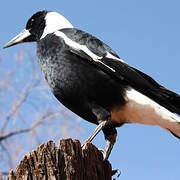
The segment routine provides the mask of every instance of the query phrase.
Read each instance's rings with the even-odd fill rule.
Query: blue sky
[[[61,13],[71,21],[74,26],[89,32],[103,40],[108,44],[129,64],[136,67],[150,75],[163,85],[180,94],[180,73],[179,69],[180,65],[180,19],[179,21],[180,13],[180,1],[176,0],[166,1],[168,0],[153,0],[149,1],[139,0],[132,0],[106,1],[98,0],[85,1],[81,0],[73,1],[66,0],[26,1],[19,0],[19,1],[6,0],[1,2],[0,13],[1,31],[0,48],[11,38],[21,31],[24,27],[28,18],[36,11],[44,9],[57,11]],[[110,160],[114,168],[120,168],[122,173],[121,180],[142,179],[150,180],[154,179],[173,180],[180,180],[180,141],[175,138],[165,131],[157,127],[137,125],[126,125],[118,130],[118,139],[111,155]],[[25,48],[32,52],[35,56],[35,46],[31,44],[29,45],[21,45],[5,50],[0,49],[0,55],[4,58],[9,58],[18,51]],[[95,126],[82,120],[82,125],[86,132],[83,136],[82,140],[86,139],[92,131]],[[94,143],[98,146],[104,146],[104,138],[102,134],[95,139]],[[4,68],[8,68],[8,65]]]

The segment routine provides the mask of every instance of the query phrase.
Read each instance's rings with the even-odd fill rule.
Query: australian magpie
[[[37,42],[37,56],[38,62],[47,81],[55,97],[66,107],[84,119],[90,122],[98,125],[86,142],[91,142],[100,130],[103,130],[107,144],[104,154],[104,159],[108,158],[115,142],[117,133],[116,128],[126,123],[137,123],[153,125],[157,125],[167,130],[180,139],[180,119],[178,115],[180,115],[180,96],[162,86],[149,76],[135,68],[131,67],[125,62],[107,45],[99,39],[88,33],[73,27],[71,23],[63,16],[55,12],[43,10],[36,13],[28,20],[25,30],[18,35],[6,44],[4,48],[12,46],[19,43],[28,42]]]

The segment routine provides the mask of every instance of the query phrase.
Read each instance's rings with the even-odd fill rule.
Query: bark
[[[10,171],[7,180],[111,180],[113,172],[111,166],[111,164],[107,161],[103,161],[103,155],[95,146],[91,144],[87,144],[83,150],[81,147],[81,143],[77,140],[68,139],[64,139],[59,141],[59,147],[56,147],[54,142],[50,141],[46,143],[41,145],[34,152],[26,154],[17,167],[15,171]]]

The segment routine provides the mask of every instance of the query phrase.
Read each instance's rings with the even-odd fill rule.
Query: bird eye
[[[31,19],[31,26],[33,24],[34,20],[35,19]]]
[[[33,26],[35,20],[33,19],[35,18],[33,18],[29,20],[26,26],[27,29],[31,29]]]
[[[29,23],[29,27],[32,27],[34,22],[34,19],[31,19]]]

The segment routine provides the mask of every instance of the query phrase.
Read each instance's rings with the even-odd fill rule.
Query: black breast
[[[118,82],[114,79],[102,71],[86,60],[81,58],[70,51],[70,47],[66,46],[63,40],[55,36],[49,35],[38,43],[37,49],[38,61],[44,74],[47,81],[53,93],[61,103],[78,115],[87,120],[94,123],[98,123],[96,117],[92,112],[92,105],[95,104],[109,111],[113,105],[119,104],[123,104],[124,100],[123,96],[126,86]]]

